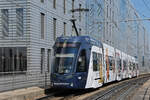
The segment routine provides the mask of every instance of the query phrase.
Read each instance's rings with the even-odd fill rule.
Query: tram
[[[136,66],[138,66],[138,62],[135,62],[135,61],[134,57],[130,56],[123,52],[113,47],[101,42],[94,39],[88,36],[72,36],[70,37],[59,37],[57,38],[54,46],[53,45],[54,53],[54,62],[52,67],[51,78],[51,84],[53,88],[57,88],[76,89],[81,89],[96,88],[100,87],[104,84],[110,82],[118,80],[119,81],[126,78],[131,78],[137,76],[138,71],[137,70]]]

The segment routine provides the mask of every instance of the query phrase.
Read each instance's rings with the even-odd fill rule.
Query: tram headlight
[[[71,83],[70,86],[73,87],[73,83]]]

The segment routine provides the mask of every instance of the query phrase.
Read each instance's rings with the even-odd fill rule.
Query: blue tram
[[[114,48],[106,44],[104,44],[88,36],[74,36],[72,37],[58,37],[53,48],[54,48],[54,62],[52,67],[51,78],[51,84],[53,88],[81,89],[92,88],[96,88],[100,87],[105,83],[111,82],[116,80],[120,80],[124,78],[127,78],[128,74],[129,71],[124,71],[126,72],[124,74],[120,75],[124,70],[122,70],[125,65],[124,64],[120,62],[127,61],[127,55],[121,53],[121,51],[117,50]],[[117,64],[116,51],[120,60],[119,64]],[[123,56],[125,55],[124,60],[121,61],[121,57]],[[125,68],[125,70],[128,70],[130,68]],[[120,64],[120,67],[116,66]],[[123,75],[126,74],[125,76]]]
[[[77,37],[61,37],[57,38],[56,42],[54,46],[54,54],[55,58],[52,70],[51,79],[53,88],[54,87],[71,88],[76,88],[81,89],[85,88],[87,81],[90,58],[91,53],[91,49],[93,45],[97,46],[100,48],[102,48],[102,43],[99,42],[87,36],[81,36]]]

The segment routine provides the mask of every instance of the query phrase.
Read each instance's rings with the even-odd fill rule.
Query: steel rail
[[[113,87],[107,89],[96,94],[91,97],[85,99],[85,100],[89,99],[87,100],[102,100],[109,99],[110,100],[112,96],[116,95],[118,93],[122,90],[124,91],[122,95],[119,96],[117,100],[123,99],[122,98],[127,96],[128,92],[132,91],[133,87],[132,89],[133,85],[135,88],[137,86],[138,88],[138,85],[143,85],[141,84],[137,84],[141,82],[143,83],[147,80],[148,80],[150,75],[146,75],[144,76],[133,79],[129,79],[129,81],[125,82],[122,83]],[[125,92],[126,87],[127,89]],[[136,83],[136,85],[133,84]]]
[[[144,83],[145,81],[149,79],[147,77],[143,79],[137,79],[136,82],[132,82],[131,86],[127,87],[127,90],[123,91],[122,94],[119,97],[118,96],[116,100],[125,100],[126,98],[131,92],[137,88],[142,85],[141,82]],[[134,84],[134,83],[136,83]],[[140,84],[139,84],[140,83]]]
[[[142,85],[145,81],[149,79],[150,75],[144,75],[136,78],[135,78],[124,81],[121,81],[121,84],[120,82],[115,85],[115,86],[108,88],[105,90],[103,90],[97,93],[92,96],[86,98],[83,100],[104,100],[108,99],[111,100],[111,97],[116,95],[117,94],[121,92],[119,91],[124,91],[122,92],[121,93],[116,100],[119,100],[126,97],[131,90],[132,92],[132,90],[140,85]],[[66,100],[73,99],[75,95],[82,96],[84,94],[89,93],[95,90],[90,91],[92,90],[86,90],[88,91],[83,90],[81,91],[67,91],[66,93],[63,91],[54,91],[50,93],[46,96],[36,100],[47,100],[51,99],[52,96],[54,99],[58,97],[61,97],[61,100]]]

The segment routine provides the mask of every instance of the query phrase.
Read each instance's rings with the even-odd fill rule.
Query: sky
[[[140,15],[141,19],[145,19],[149,18],[150,19],[150,0],[130,0],[132,4],[135,8],[139,15]],[[150,37],[150,20],[142,20],[144,21],[142,21],[144,26],[146,27],[146,31],[147,31]]]

